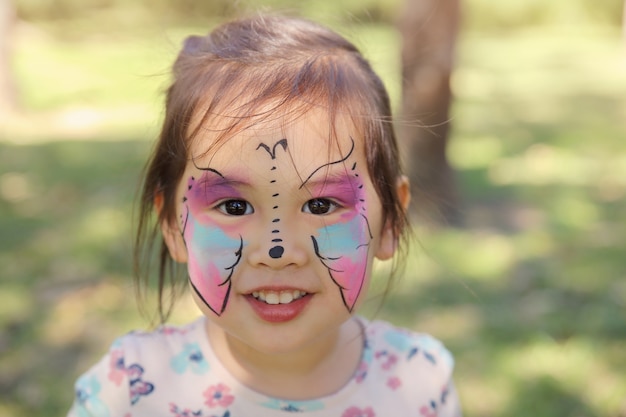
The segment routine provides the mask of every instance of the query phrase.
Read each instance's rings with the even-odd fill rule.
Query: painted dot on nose
[[[269,250],[269,256],[275,259],[280,258],[281,258],[284,252],[284,248],[281,246],[275,246]]]

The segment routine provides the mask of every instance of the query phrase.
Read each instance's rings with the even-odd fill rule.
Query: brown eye
[[[244,200],[227,200],[219,205],[218,208],[221,211],[226,214],[234,216],[241,216],[254,213],[252,206]]]
[[[323,215],[328,214],[334,211],[338,207],[336,203],[328,199],[322,198],[315,198],[307,201],[303,207],[302,211],[306,213],[317,215]]]

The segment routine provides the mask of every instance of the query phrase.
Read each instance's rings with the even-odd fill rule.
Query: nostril
[[[276,259],[281,258],[284,252],[284,248],[281,246],[273,246],[269,251],[269,256],[274,259]]]

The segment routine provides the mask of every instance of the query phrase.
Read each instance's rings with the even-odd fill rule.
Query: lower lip
[[[279,304],[271,305],[257,299],[250,295],[246,297],[256,314],[264,321],[272,323],[281,323],[293,320],[302,312],[312,297],[311,293],[304,296],[287,304]]]

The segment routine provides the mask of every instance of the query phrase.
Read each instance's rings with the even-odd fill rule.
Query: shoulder
[[[199,345],[203,338],[204,332],[204,323],[203,319],[198,319],[188,324],[180,326],[168,325],[163,325],[152,331],[134,331],[123,336],[115,341],[110,348],[109,353],[123,352],[125,360],[136,359],[149,362],[153,359],[157,360],[171,356],[185,349],[189,349],[190,345]]]
[[[363,321],[365,329],[364,371],[363,382],[376,387],[376,392],[387,394],[378,396],[380,405],[384,407],[383,402],[392,409],[420,410],[421,415],[460,416],[453,380],[454,359],[451,353],[440,341],[428,334],[416,332],[394,326],[384,321]]]
[[[146,401],[157,388],[162,389],[173,381],[173,376],[182,375],[192,367],[194,373],[205,373],[208,369],[208,364],[204,358],[201,345],[204,328],[202,319],[184,326],[163,326],[151,332],[140,331],[132,332],[117,339],[110,347],[102,359],[78,379],[75,385],[75,399],[70,416],[93,416],[123,415],[130,407]]]
[[[117,354],[123,357],[123,366],[122,373],[147,373],[152,379],[168,381],[174,376],[183,375],[189,371],[196,375],[205,374],[209,369],[206,354],[209,348],[205,331],[204,319],[202,318],[183,326],[164,325],[151,332],[133,332],[123,337],[113,346],[114,352],[116,344],[121,351]]]
[[[452,354],[439,340],[428,334],[411,331],[407,329],[394,326],[387,322],[383,321],[374,321],[372,322],[366,322],[366,339],[370,347],[373,351],[384,352],[391,355],[396,355],[397,359],[409,363],[423,364],[428,365],[439,370],[448,376],[451,375],[454,365],[454,360]]]

